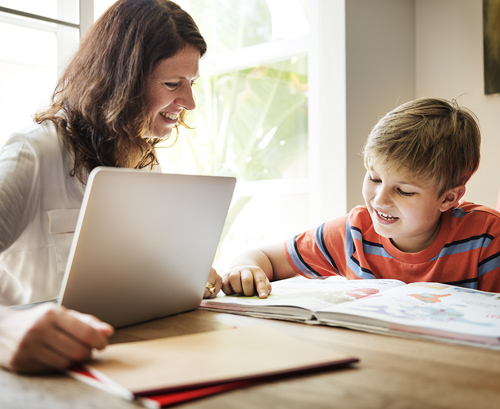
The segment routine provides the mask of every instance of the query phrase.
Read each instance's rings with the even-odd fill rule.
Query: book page
[[[260,299],[257,295],[249,297],[233,295],[227,296],[222,294],[213,299],[202,300],[201,307],[256,316],[263,316],[266,312],[272,318],[289,318],[293,315],[307,319],[312,317],[312,312],[342,303],[352,301],[370,295],[379,293],[388,289],[403,285],[403,282],[396,280],[347,280],[341,277],[334,277],[311,279],[300,277],[296,277],[288,279],[272,282],[272,291],[268,299]],[[302,313],[297,309],[304,309]]]
[[[436,283],[413,283],[359,300],[355,302],[325,309],[316,315],[327,324],[331,321],[357,323],[364,325],[373,325],[385,328],[411,332],[411,328],[419,328],[414,331],[430,335],[445,336],[449,333],[455,333],[458,338],[471,339],[485,337],[492,337],[491,342],[498,344],[500,335],[500,294],[483,292],[476,290]]]

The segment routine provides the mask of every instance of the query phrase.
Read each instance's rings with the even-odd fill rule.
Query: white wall
[[[367,134],[381,116],[398,105],[411,99],[421,97],[441,97],[449,99],[458,98],[459,104],[470,108],[479,118],[482,134],[481,164],[479,170],[472,178],[467,187],[466,200],[495,207],[500,187],[500,96],[485,96],[484,91],[482,12],[482,0],[345,0],[346,10],[346,92],[347,190],[347,210],[358,204],[362,204],[361,185],[364,174],[362,159],[359,154]]]
[[[364,203],[361,191],[365,170],[360,152],[368,134],[380,117],[400,104],[415,98],[415,9],[414,0],[346,0],[346,6],[347,116],[347,198],[348,210],[357,205]]]
[[[482,132],[481,164],[478,171],[472,178],[467,187],[466,200],[495,207],[500,187],[500,99],[499,95],[489,96],[484,95],[483,55],[482,0],[416,0],[416,97],[435,96],[447,98],[458,98],[459,104],[468,107],[478,116]]]

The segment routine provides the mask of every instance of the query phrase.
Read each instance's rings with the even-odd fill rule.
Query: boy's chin
[[[375,231],[378,235],[387,239],[391,239],[392,238],[392,234],[388,234],[390,233],[384,228],[375,223],[373,223],[373,226]]]

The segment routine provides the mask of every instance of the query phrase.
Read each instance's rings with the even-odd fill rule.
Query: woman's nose
[[[189,111],[194,110],[196,107],[196,102],[194,98],[194,93],[192,88],[190,84],[189,86],[184,86],[182,90],[181,89],[181,94],[176,97],[175,101],[176,105],[177,105]]]

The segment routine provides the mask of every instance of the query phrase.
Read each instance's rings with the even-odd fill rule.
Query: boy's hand
[[[5,308],[0,311],[0,366],[19,372],[41,372],[67,369],[72,363],[86,361],[90,356],[93,349],[102,349],[107,346],[109,337],[113,334],[114,328],[92,316],[49,304],[46,304],[24,310],[12,310]]]
[[[250,265],[236,266],[229,272],[225,274],[222,279],[222,290],[226,295],[237,294],[248,296],[253,296],[256,292],[260,298],[267,298],[272,289],[270,281],[264,271],[259,267]]]

